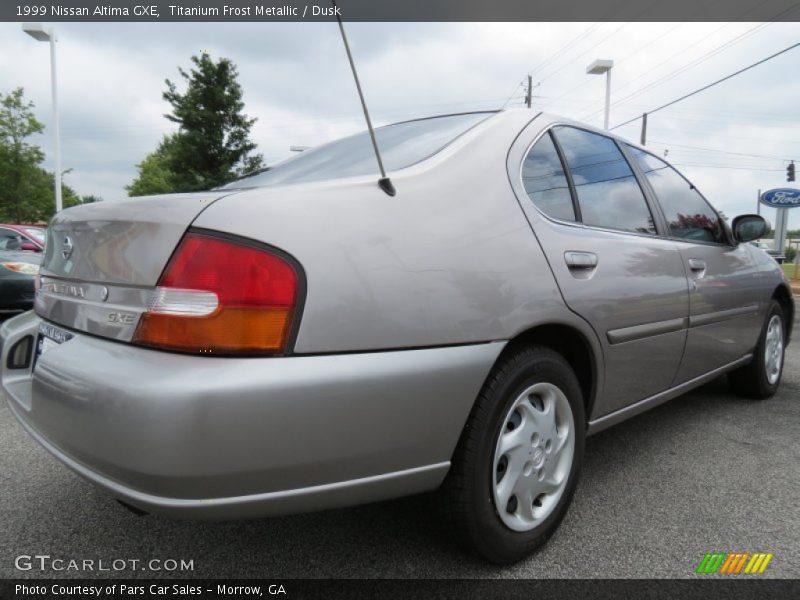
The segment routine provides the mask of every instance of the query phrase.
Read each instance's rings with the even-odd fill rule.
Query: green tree
[[[34,106],[33,102],[25,101],[23,88],[17,88],[7,95],[0,94],[0,214],[4,220],[18,222],[29,219],[28,213],[43,200],[40,196],[38,187],[39,165],[44,157],[42,150],[28,141],[29,137],[43,131],[44,125],[35,118],[33,111]]]
[[[40,166],[45,156],[41,149],[28,141],[29,137],[43,131],[44,127],[34,116],[34,103],[24,100],[23,88],[18,88],[6,95],[0,94],[0,222],[28,223],[47,222],[55,212],[54,175]],[[62,200],[65,208],[99,200],[96,196],[80,196],[70,187],[62,182]]]
[[[170,166],[171,157],[176,135],[165,135],[155,151],[149,154],[137,165],[138,175],[131,184],[125,188],[130,196],[141,196],[155,194],[176,192],[180,190]]]
[[[178,132],[163,138],[158,148],[137,165],[140,174],[127,188],[129,195],[137,195],[163,192],[204,190],[222,185],[263,166],[263,156],[253,153],[257,146],[250,138],[250,130],[256,119],[243,114],[244,104],[236,66],[229,60],[224,58],[214,61],[205,53],[190,58],[194,66],[188,71],[178,67],[186,89],[180,92],[175,82],[165,80],[167,88],[162,97],[172,106],[172,112],[164,116],[179,126]]]
[[[24,194],[21,199],[20,206],[21,220],[16,222],[37,223],[48,222],[55,212],[54,173],[40,167],[35,167],[26,174],[27,182]],[[62,200],[64,209],[84,203],[84,199],[80,196],[68,185],[62,182]]]

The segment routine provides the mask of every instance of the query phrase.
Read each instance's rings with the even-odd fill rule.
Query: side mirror
[[[747,242],[761,238],[767,233],[769,227],[765,219],[759,215],[748,214],[738,216],[733,219],[732,228],[735,239],[739,242]]]
[[[23,241],[21,244],[20,249],[23,251],[28,251],[39,252],[41,251],[39,247],[35,244],[33,242],[27,241]]]

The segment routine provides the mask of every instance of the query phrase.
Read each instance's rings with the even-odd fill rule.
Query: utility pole
[[[761,189],[758,189],[757,200],[757,214],[760,215],[761,208],[760,210],[761,203],[760,201],[761,199]]]
[[[530,109],[532,106],[532,76],[529,74],[527,77],[527,85],[526,100],[525,100],[527,108]]]
[[[645,111],[642,116],[642,126],[641,133],[640,144],[644,146],[646,144],[646,140],[647,124],[648,115]]]

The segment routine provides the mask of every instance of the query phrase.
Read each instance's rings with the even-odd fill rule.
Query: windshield
[[[43,245],[45,241],[45,231],[40,228],[25,228],[25,232],[31,237],[39,241]]]
[[[263,172],[226,184],[222,189],[275,185],[317,181],[379,173],[369,134],[365,131],[303,152],[276,165]],[[482,112],[430,118],[411,121],[380,127],[375,130],[376,139],[386,171],[391,171],[408,167],[437,153],[457,137],[493,113]]]

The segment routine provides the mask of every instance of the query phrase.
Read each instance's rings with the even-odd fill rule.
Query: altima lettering
[[[77,285],[54,282],[42,283],[42,290],[55,294],[64,295],[80,298],[85,298],[85,291],[83,287]]]

